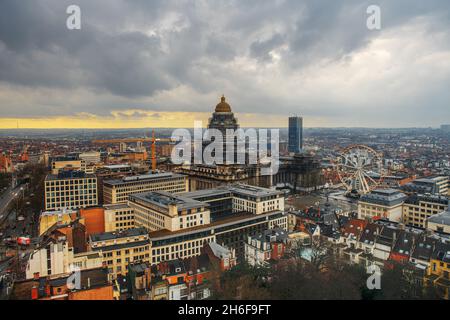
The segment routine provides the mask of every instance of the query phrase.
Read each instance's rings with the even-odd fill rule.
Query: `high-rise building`
[[[288,151],[292,153],[300,153],[303,147],[303,119],[304,118],[295,116],[296,117],[289,117],[288,141]]]

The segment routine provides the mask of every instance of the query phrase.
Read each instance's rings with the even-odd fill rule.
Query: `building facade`
[[[210,212],[206,203],[195,200],[178,195],[160,191],[153,192],[130,195],[129,206],[134,210],[136,226],[143,227],[149,231],[155,231],[165,229],[171,232],[203,225],[210,224]]]
[[[358,218],[363,219],[378,219],[383,218],[398,222],[402,220],[402,209],[403,203],[406,199],[406,195],[394,189],[378,189],[361,196],[358,202]]]
[[[98,203],[97,190],[97,179],[95,175],[87,174],[82,171],[62,171],[56,175],[52,174],[47,175],[45,182],[45,210],[50,211],[66,209],[85,208],[85,207],[96,206]]]
[[[403,205],[403,223],[413,226],[417,227],[426,228],[427,224],[427,219],[432,216],[441,212],[447,209],[449,201],[447,197],[440,196],[436,195],[421,195],[413,194],[406,199]]]
[[[135,223],[134,210],[126,204],[120,203],[116,204],[104,205],[104,212],[105,232],[110,232],[121,231],[130,229],[135,228]]]
[[[147,231],[143,228],[137,228],[116,232],[107,232],[89,236],[89,246],[92,252],[102,252],[103,264],[108,268],[110,273],[117,277],[117,275],[126,275],[128,264],[135,262],[147,262],[150,260],[149,245],[149,239]]]
[[[263,266],[268,264],[272,260],[279,260],[283,255],[285,251],[288,238],[288,234],[286,230],[279,228],[267,230],[260,234],[248,237],[245,243],[245,259],[248,264],[252,266]]]
[[[163,191],[176,193],[179,192],[184,192],[188,191],[188,184],[186,176],[174,173],[154,173],[156,174],[151,174],[125,177],[121,179],[105,180],[103,184],[103,203],[105,204],[126,203],[130,194],[140,193],[154,191]]]

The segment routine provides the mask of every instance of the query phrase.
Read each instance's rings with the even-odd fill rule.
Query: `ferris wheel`
[[[363,145],[352,145],[341,150],[334,163],[334,165],[340,180],[347,193],[352,193],[356,192],[360,195],[368,193],[378,187],[381,183],[385,175],[385,171],[383,167],[382,159],[382,155],[371,148]]]

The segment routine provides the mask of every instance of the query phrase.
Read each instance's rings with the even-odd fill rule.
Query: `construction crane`
[[[148,142],[153,142],[153,137],[151,138],[127,138],[96,140],[92,140],[92,144],[112,144],[127,143]],[[171,138],[155,138],[156,143],[157,142],[176,142],[176,140]]]
[[[155,172],[156,170],[156,152],[155,148],[156,146],[156,142],[155,138],[154,129],[152,131],[152,137],[151,154],[152,172]]]
[[[152,171],[155,172],[156,170],[157,165],[156,156],[156,142],[176,142],[177,140],[176,139],[168,138],[157,138],[156,139],[154,130],[152,130],[152,133],[151,138],[126,138],[112,139],[96,140],[92,140],[93,145],[94,144],[117,144],[126,143],[124,144],[130,143],[147,142],[151,142],[151,157]]]

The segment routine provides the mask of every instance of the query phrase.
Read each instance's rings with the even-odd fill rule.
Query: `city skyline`
[[[381,30],[369,30],[366,24],[369,1],[344,1],[337,3],[325,1],[308,1],[250,2],[158,2],[97,1],[94,5],[88,1],[77,1],[81,11],[81,30],[68,30],[66,25],[68,1],[49,0],[44,2],[3,1],[0,12],[0,129],[31,128],[101,128],[192,127],[194,120],[208,121],[211,111],[224,93],[243,127],[287,127],[287,118],[295,114],[304,117],[304,127],[359,127],[382,128],[438,127],[450,118],[448,83],[450,79],[450,38],[449,25],[450,5],[445,1],[377,1],[381,11]]]

